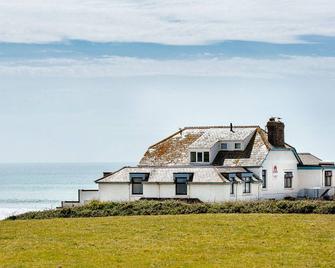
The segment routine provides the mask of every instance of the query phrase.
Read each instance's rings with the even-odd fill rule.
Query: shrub
[[[162,201],[156,200],[142,200],[131,202],[101,202],[93,201],[83,206],[77,207],[52,210],[30,212],[15,216],[11,216],[6,220],[31,219],[66,218],[85,217],[125,216],[138,215],[174,215],[178,214],[229,213],[294,213],[309,214],[313,213],[318,214],[335,214],[335,201],[297,200],[298,201],[286,200],[243,201],[216,203],[202,203],[194,202],[190,203],[174,200],[166,200]]]

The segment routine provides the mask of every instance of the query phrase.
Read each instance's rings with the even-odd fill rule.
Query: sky
[[[229,1],[159,0],[153,1],[59,0],[0,1],[0,162],[138,162],[148,146],[185,126],[214,125],[259,125],[264,128],[269,117],[280,116],[286,125],[286,141],[300,152],[311,152],[325,160],[335,160],[335,107],[335,2],[331,0],[293,0],[289,1],[259,0],[251,1],[241,0]]]

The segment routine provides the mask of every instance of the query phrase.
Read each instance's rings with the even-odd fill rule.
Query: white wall
[[[130,199],[130,185],[126,183],[119,184],[115,183],[99,183],[99,200],[102,201],[129,201]]]
[[[298,173],[300,180],[300,187],[301,189],[306,188],[321,187],[324,185],[323,178],[323,172],[321,169],[317,170],[307,169],[309,170],[304,169],[300,169],[299,168]]]
[[[189,190],[189,194],[191,198],[197,198],[202,201],[205,202],[220,202],[229,200],[230,196],[230,191],[229,184],[190,184]]]
[[[290,196],[296,197],[299,190],[301,188],[300,185],[297,167],[298,162],[293,152],[289,150],[271,150],[265,160],[263,164],[263,169],[267,170],[267,189],[261,189],[261,197],[266,199],[267,198],[274,198],[278,199]],[[284,172],[293,172],[292,188],[288,189],[284,188]],[[277,166],[278,173],[274,173],[274,166]]]
[[[97,190],[79,190],[79,198],[80,204],[83,204],[90,201],[95,200],[99,200],[99,191]]]

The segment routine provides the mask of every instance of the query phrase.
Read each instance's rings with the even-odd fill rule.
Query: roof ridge
[[[215,125],[211,126],[187,126],[182,129],[182,130],[191,129],[202,129],[219,128],[230,128],[230,126],[224,126]],[[244,125],[246,126],[239,125],[235,126],[234,124],[233,128],[257,128],[261,126],[258,125]]]

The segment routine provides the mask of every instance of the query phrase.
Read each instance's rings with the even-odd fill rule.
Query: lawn
[[[202,214],[200,215],[135,216],[117,217],[8,221],[0,221],[0,267],[144,267],[277,267],[335,267],[335,215],[251,214]]]

